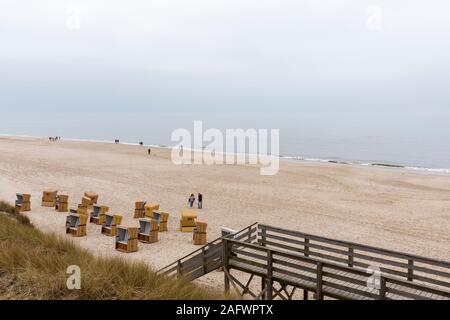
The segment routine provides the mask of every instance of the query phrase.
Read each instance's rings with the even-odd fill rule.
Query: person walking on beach
[[[203,197],[201,193],[198,193],[198,209],[202,209],[202,203]]]
[[[183,145],[180,145],[179,152],[180,157],[183,157]]]
[[[152,149],[148,148],[148,153],[149,157],[151,154],[151,150]]]
[[[195,197],[194,194],[191,194],[188,200],[188,201],[190,208],[194,208],[193,207],[195,201]]]

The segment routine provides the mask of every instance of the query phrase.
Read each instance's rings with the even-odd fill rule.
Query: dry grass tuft
[[[11,205],[7,202],[3,201],[0,201],[0,212],[10,213],[11,214],[16,213],[15,207]]]

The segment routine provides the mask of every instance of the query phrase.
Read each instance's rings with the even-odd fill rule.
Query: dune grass
[[[8,215],[9,217],[13,218],[22,224],[29,225],[30,221],[28,217],[17,212],[16,211],[15,207],[4,201],[0,201],[0,212]]]
[[[206,290],[192,284],[163,277],[157,275],[144,263],[129,262],[118,258],[98,258],[86,251],[75,246],[72,242],[52,234],[45,234],[31,226],[27,217],[22,214],[16,213],[13,207],[0,201],[0,208],[4,213],[0,213],[0,299],[94,299],[98,300],[109,299],[167,299],[171,300],[186,299],[221,299],[225,298],[220,293]],[[68,276],[67,267],[72,265],[80,266],[81,273],[81,289],[69,290],[66,284]]]

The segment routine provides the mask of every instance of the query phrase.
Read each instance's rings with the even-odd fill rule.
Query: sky
[[[31,111],[43,115],[50,112],[76,113],[87,112],[137,113],[142,112],[312,112],[414,112],[437,113],[450,111],[450,2],[446,0],[223,0],[136,0],[130,1],[102,0],[69,1],[61,0],[0,0],[0,115]]]

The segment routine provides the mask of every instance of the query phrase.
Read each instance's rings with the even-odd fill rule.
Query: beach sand
[[[69,193],[71,206],[76,207],[85,191],[95,191],[100,195],[98,203],[110,206],[110,212],[124,215],[123,225],[137,226],[138,222],[132,218],[135,200],[145,200],[161,204],[161,209],[170,212],[169,232],[160,234],[160,242],[153,244],[139,244],[139,252],[126,254],[114,250],[114,239],[100,234],[100,227],[89,223],[87,237],[72,239],[79,245],[99,255],[112,255],[141,260],[158,269],[198,248],[191,243],[192,234],[178,232],[180,212],[187,207],[187,199],[190,193],[204,193],[204,209],[198,211],[198,218],[208,223],[208,241],[220,236],[220,226],[241,229],[255,222],[259,222],[319,235],[450,261],[450,175],[421,173],[397,169],[366,167],[337,164],[281,161],[280,173],[274,176],[260,176],[258,167],[231,165],[182,165],[174,165],[170,159],[170,150],[152,148],[152,156],[148,156],[146,147],[102,143],[66,141],[52,142],[45,139],[17,138],[0,138],[0,198],[13,203],[16,192],[32,193],[32,211],[27,214],[35,226],[46,232],[53,232],[72,240],[65,233],[65,214],[40,206],[42,190],[52,188]],[[220,272],[213,272],[199,281],[212,286],[219,286],[224,278]]]

